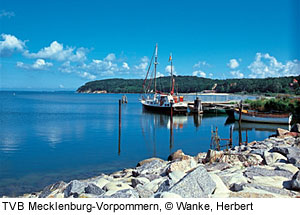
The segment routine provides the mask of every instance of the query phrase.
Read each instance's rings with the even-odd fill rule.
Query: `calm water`
[[[68,181],[75,178],[82,179],[103,173],[108,173],[128,167],[134,167],[138,161],[154,156],[166,159],[171,152],[181,149],[187,154],[195,155],[199,152],[209,150],[212,127],[218,126],[220,136],[228,139],[231,124],[226,115],[182,116],[174,116],[173,139],[171,137],[169,116],[144,112],[136,94],[127,95],[129,103],[122,106],[122,124],[121,137],[119,146],[118,112],[118,100],[122,98],[120,94],[109,94],[95,95],[91,94],[28,92],[0,92],[0,196],[5,195],[13,196],[28,192],[39,191],[45,186],[60,180]],[[249,141],[263,139],[274,133],[277,126],[269,126],[243,123],[243,128],[248,130]],[[233,141],[235,145],[238,140],[237,124],[235,125]],[[201,98],[204,100],[217,98]]]

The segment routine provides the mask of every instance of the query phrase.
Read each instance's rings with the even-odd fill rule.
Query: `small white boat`
[[[261,113],[254,111],[242,110],[241,119],[243,121],[253,122],[262,123],[282,124],[290,124],[292,119],[292,115],[290,114],[284,114],[266,113]],[[239,120],[239,115],[240,115],[238,110],[235,110],[234,112],[234,116],[235,120]]]

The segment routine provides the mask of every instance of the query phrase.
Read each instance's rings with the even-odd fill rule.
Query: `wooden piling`
[[[233,136],[233,126],[230,126],[230,136],[229,143],[229,147],[232,148],[232,144],[233,140],[232,142]]]
[[[119,100],[119,129],[118,144],[118,155],[120,155],[121,149],[121,110],[122,102],[123,101]]]
[[[173,139],[173,103],[170,103],[171,107],[170,114],[170,144],[169,149],[170,147],[170,153],[173,147],[174,140]]]
[[[242,111],[242,101],[241,99],[239,106],[239,145],[242,145],[242,136],[241,125]]]

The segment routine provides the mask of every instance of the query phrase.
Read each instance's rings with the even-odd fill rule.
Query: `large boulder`
[[[188,156],[183,153],[181,149],[178,150],[170,155],[168,157],[168,161],[181,160],[183,160],[190,156]]]
[[[181,197],[188,198],[200,198],[207,197],[211,194],[212,194],[216,187],[216,184],[209,175],[205,169],[201,165],[194,170],[189,173],[173,186],[167,191],[173,193],[180,195]]]
[[[64,187],[65,189],[66,183],[62,181],[60,181],[56,183],[48,186],[43,189],[43,190],[38,197],[41,198],[46,198],[50,196],[51,194],[55,194],[58,193],[54,191],[59,191],[63,189]]]
[[[109,198],[139,198],[139,194],[136,190],[130,189],[126,189],[124,190],[120,190],[111,195],[112,196],[106,197]]]
[[[104,194],[106,192],[94,184],[90,183],[92,184],[90,184],[84,189],[86,194],[92,194],[98,196],[100,196]]]
[[[167,169],[168,174],[169,173],[175,171],[187,172],[188,171],[193,168],[195,168],[197,164],[195,160],[193,159],[195,158],[189,158],[191,159],[183,160],[176,160],[173,162],[171,162]]]
[[[291,188],[294,190],[300,191],[300,171],[298,171],[293,177],[291,183]]]
[[[154,158],[150,158],[140,161],[137,165],[137,167],[141,166],[147,163],[149,163],[155,160],[162,162],[163,162],[163,160],[159,158],[153,157]]]
[[[295,132],[300,133],[300,123],[297,123],[293,125],[290,131],[293,132]]]
[[[161,174],[163,171],[166,164],[164,161],[155,159],[149,162],[145,163],[142,165],[138,167],[137,166],[134,172],[133,171],[133,176],[136,176],[134,177],[144,174]]]
[[[85,187],[89,186],[88,185],[88,184],[89,183],[76,180],[72,180],[74,181],[71,181],[65,189],[64,192],[64,196],[65,198],[68,197],[72,196],[76,198],[77,197],[82,193],[86,192],[85,191]]]

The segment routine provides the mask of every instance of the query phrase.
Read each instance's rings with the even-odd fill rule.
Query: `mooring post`
[[[242,113],[242,101],[241,99],[239,106],[239,145],[242,145],[242,136],[241,127]]]
[[[248,145],[248,130],[246,130],[246,145]]]
[[[229,143],[229,147],[232,148],[232,144],[233,134],[233,126],[230,126],[230,136]]]
[[[118,144],[118,155],[120,155],[121,149],[121,108],[122,102],[123,101],[119,100],[119,129]]]
[[[173,137],[173,103],[170,103],[171,107],[170,114],[170,153],[173,147],[173,140],[174,142]]]

